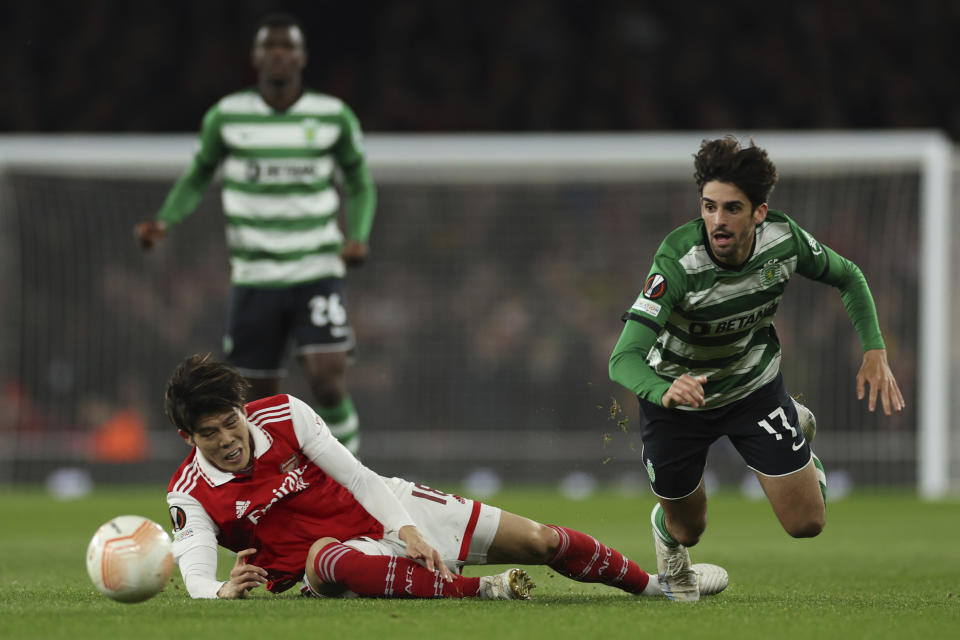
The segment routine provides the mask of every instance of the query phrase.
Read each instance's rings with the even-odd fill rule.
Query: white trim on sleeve
[[[304,453],[328,475],[351,492],[360,504],[390,532],[397,532],[401,527],[416,524],[394,493],[388,488],[382,477],[363,465],[332,435],[328,427],[309,405],[293,396],[289,396],[294,431]]]
[[[187,493],[171,492],[166,497],[171,509],[180,509],[184,512],[183,527],[173,532],[173,555],[179,566],[187,590],[192,598],[217,598],[217,592],[224,582],[216,580],[217,562],[217,526],[197,499]]]

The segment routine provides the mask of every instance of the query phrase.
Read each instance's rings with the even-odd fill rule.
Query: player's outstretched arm
[[[247,557],[256,553],[257,549],[250,548],[240,551],[237,555],[236,562],[230,573],[230,579],[220,587],[217,596],[222,599],[239,599],[246,598],[249,592],[258,586],[267,582],[267,573],[265,569],[245,562]]]
[[[406,553],[411,559],[423,562],[429,570],[439,572],[445,581],[452,582],[454,577],[442,560],[438,551],[428,544],[418,529],[412,525],[407,525],[399,528],[398,535],[407,545]]]
[[[160,242],[166,234],[167,230],[167,224],[162,221],[151,220],[138,223],[135,227],[135,238],[142,249],[148,250]]]
[[[882,409],[885,415],[891,415],[893,411],[901,411],[905,406],[905,402],[895,378],[888,364],[886,349],[874,349],[865,351],[860,369],[856,377],[856,385],[857,397],[861,400],[865,397],[867,384],[869,387],[868,408],[871,412],[875,411],[877,397],[879,393]]]

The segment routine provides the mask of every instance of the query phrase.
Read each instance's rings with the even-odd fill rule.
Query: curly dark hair
[[[250,384],[238,371],[228,364],[213,360],[210,353],[193,355],[182,361],[175,369],[167,383],[165,393],[165,413],[175,426],[191,434],[195,432],[196,426],[204,417],[237,408],[243,409]]]
[[[749,147],[743,148],[736,137],[730,135],[713,140],[703,140],[699,152],[694,156],[695,178],[701,195],[706,182],[717,181],[733,184],[742,191],[750,201],[752,210],[766,202],[778,179],[777,170],[764,149],[757,147],[751,138]]]

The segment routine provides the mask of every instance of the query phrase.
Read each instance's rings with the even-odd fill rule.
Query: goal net
[[[436,482],[461,480],[470,469],[488,468],[514,481],[551,482],[574,470],[616,483],[642,474],[635,398],[607,379],[607,360],[659,243],[670,230],[698,214],[691,156],[707,133],[662,135],[368,136],[368,156],[380,196],[368,264],[348,273],[348,307],[359,345],[348,383],[361,419],[363,459],[380,472]],[[229,275],[217,184],[211,187],[197,212],[175,229],[158,249],[144,254],[133,244],[133,224],[152,217],[193,149],[193,136],[0,137],[0,303],[1,481],[36,481],[55,466],[86,465],[108,478],[166,479],[186,450],[162,414],[162,389],[170,370],[186,355],[204,350],[220,355]],[[869,413],[854,393],[861,348],[836,291],[798,277],[791,282],[775,322],[784,350],[783,371],[788,390],[801,393],[818,418],[817,452],[835,478],[861,486],[916,486],[929,497],[960,488],[960,433],[951,434],[948,416],[959,408],[949,382],[955,370],[948,330],[950,290],[950,143],[935,133],[758,133],[756,143],[767,148],[782,174],[769,205],[786,211],[819,240],[859,264],[871,285],[894,371],[909,405],[893,418]],[[91,437],[124,410],[143,422],[149,442],[147,457],[134,465],[106,464],[92,452]],[[711,450],[709,468],[719,484],[738,485],[744,477],[744,464],[724,439]],[[290,362],[289,392],[311,400],[296,362]]]

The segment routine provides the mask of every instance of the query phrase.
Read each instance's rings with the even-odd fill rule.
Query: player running
[[[610,378],[638,395],[644,461],[658,502],[651,515],[661,583],[678,600],[695,600],[702,594],[686,548],[697,543],[706,526],[707,499],[702,479],[708,447],[725,434],[755,472],[783,528],[794,537],[816,537],[825,525],[825,474],[809,445],[815,428],[814,414],[787,395],[780,370],[781,349],[772,320],[791,275],[796,274],[837,287],[865,352],[855,385],[860,400],[869,384],[869,411],[874,411],[878,394],[885,414],[904,409],[904,400],[888,363],[874,303],[863,274],[855,264],[822,245],[783,212],[768,209],[767,200],[777,179],[776,169],[764,150],[753,145],[743,149],[734,137],[704,141],[695,159],[695,178],[700,191],[700,216],[670,233],[658,249],[642,293],[624,315],[625,327],[610,359]]]
[[[344,282],[346,266],[364,262],[376,204],[375,188],[365,162],[360,125],[350,108],[337,98],[306,89],[301,77],[308,58],[303,31],[292,15],[276,14],[263,18],[255,34],[251,58],[258,75],[256,88],[228,95],[206,112],[193,162],[168,195],[155,220],[137,224],[136,233],[141,246],[147,250],[160,241],[170,228],[192,214],[220,164],[223,169],[222,207],[225,214],[232,272],[227,333],[223,346],[227,357],[252,383],[252,399],[278,394],[289,341],[297,342],[297,354],[320,413],[335,435],[355,453],[358,448],[358,417],[346,387],[347,354],[354,348],[354,334],[348,320]],[[333,178],[338,167],[343,173],[345,194],[346,238],[336,222],[340,200]]]
[[[525,572],[516,568],[495,576],[463,577],[459,570],[467,564],[544,564],[573,580],[607,584],[633,594],[651,596],[667,595],[656,578],[614,549],[581,532],[561,526],[544,525],[482,503],[395,478],[383,478],[362,464],[334,438],[323,420],[305,403],[289,395],[278,395],[244,404],[248,383],[233,367],[199,355],[184,360],[172,374],[165,392],[166,413],[186,443],[194,448],[172,478],[167,495],[174,532],[173,549],[188,591],[193,598],[243,598],[257,585],[277,594],[303,579],[306,593],[317,595],[351,594],[381,597],[477,597],[487,599],[526,599],[534,585]],[[727,572],[716,565],[700,564],[692,568],[700,581],[700,594],[718,593],[727,586]],[[216,579],[218,544],[239,554],[227,581]]]

